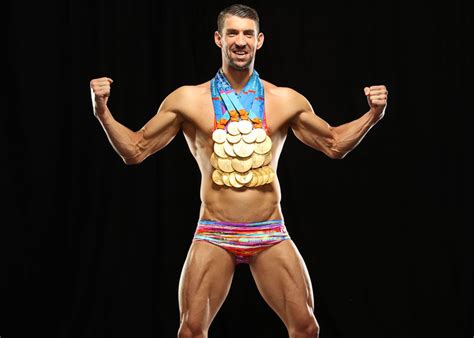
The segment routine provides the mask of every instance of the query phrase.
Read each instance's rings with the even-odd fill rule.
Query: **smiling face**
[[[263,38],[263,33],[259,32],[256,22],[252,19],[237,17],[239,16],[228,15],[226,18],[221,32],[216,31],[214,35],[216,44],[221,48],[223,66],[227,65],[236,70],[246,70],[253,67],[257,50],[262,46],[264,37]]]

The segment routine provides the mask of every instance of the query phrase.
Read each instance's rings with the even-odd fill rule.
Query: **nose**
[[[244,47],[246,44],[246,40],[244,35],[243,34],[239,34],[237,37],[236,41],[236,45],[240,47]]]

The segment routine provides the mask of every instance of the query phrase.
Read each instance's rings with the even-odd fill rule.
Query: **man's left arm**
[[[367,133],[384,115],[387,104],[388,93],[387,88],[383,85],[379,85],[364,88],[364,92],[367,98],[370,109],[360,117],[352,121],[334,127],[315,114],[310,104],[304,97],[299,94],[296,100],[299,112],[290,120],[290,125],[296,137],[305,144],[313,148],[321,151],[331,158],[342,159],[357,146]]]

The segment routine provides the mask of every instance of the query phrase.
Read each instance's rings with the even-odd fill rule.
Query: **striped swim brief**
[[[236,260],[236,264],[244,263],[248,264],[251,257],[256,255],[267,248],[276,244],[282,241],[290,238],[282,219],[257,222],[225,222],[201,219],[198,222],[193,241],[202,240],[216,245],[223,248],[232,254]]]

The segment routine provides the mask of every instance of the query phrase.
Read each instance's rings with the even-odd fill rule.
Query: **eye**
[[[255,32],[252,30],[247,30],[243,32],[245,33],[244,34],[247,36],[245,37],[252,38],[255,36]]]

